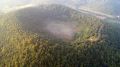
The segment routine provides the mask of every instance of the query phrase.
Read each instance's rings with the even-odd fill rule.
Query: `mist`
[[[67,40],[72,40],[73,39],[76,32],[76,24],[75,23],[77,22],[70,22],[56,21],[57,22],[53,21],[51,22],[47,22],[45,26],[45,30],[56,37],[64,40],[64,39]]]

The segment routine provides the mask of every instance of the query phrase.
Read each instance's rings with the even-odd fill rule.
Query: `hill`
[[[88,15],[74,10],[68,7],[60,5],[54,4],[52,5],[41,5],[43,6],[25,8],[20,10],[8,13],[0,17],[0,46],[0,66],[5,67],[119,67],[120,65],[120,44],[119,46],[120,39],[120,35],[119,28],[120,30],[119,24],[110,22],[110,21],[105,20],[101,20],[93,16]]]
[[[105,14],[109,14],[115,16],[116,16],[120,15],[120,11],[119,7],[120,5],[120,1],[118,0],[102,0],[98,1],[94,0],[88,0],[87,3],[82,6],[83,7],[87,7],[91,9],[92,10],[93,10],[105,13]]]

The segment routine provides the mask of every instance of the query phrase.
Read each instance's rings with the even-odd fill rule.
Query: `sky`
[[[51,0],[0,0],[0,11],[3,12],[10,9],[21,6],[32,4],[40,4],[47,3]]]
[[[61,4],[68,5],[72,7],[74,5],[80,4],[84,3],[85,0],[84,1],[82,0],[0,0],[0,11],[2,12],[6,12],[13,9],[17,7],[28,5],[32,5],[30,4],[35,5],[37,5],[40,4],[38,5],[43,4],[49,4],[54,3]]]
[[[17,6],[24,5],[30,3],[30,0],[0,0],[0,11],[3,11],[8,9],[13,8]]]
[[[19,8],[22,8],[34,6],[44,4],[51,4],[55,3],[69,6],[70,7],[77,9],[84,7],[88,9],[96,11],[100,11],[105,12],[103,11],[110,12],[112,9],[112,13],[113,12],[117,14],[120,14],[120,9],[119,8],[120,4],[120,0],[0,0],[0,12],[5,13],[9,12],[10,11],[15,10]]]

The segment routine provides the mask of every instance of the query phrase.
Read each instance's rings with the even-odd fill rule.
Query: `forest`
[[[37,7],[27,8],[20,10],[8,13],[0,17],[0,67],[119,67],[120,65],[120,30],[119,23],[113,23],[113,21],[106,20],[102,20],[93,16],[85,14],[65,6],[58,5],[54,4],[56,5],[52,5],[46,6],[47,5]],[[54,24],[58,25],[59,26],[55,26]],[[55,29],[57,32],[54,33]],[[63,30],[67,31],[69,32],[63,32],[65,31]],[[46,28],[49,27],[50,29]],[[52,24],[52,26],[49,25]],[[66,24],[66,26],[63,25]]]

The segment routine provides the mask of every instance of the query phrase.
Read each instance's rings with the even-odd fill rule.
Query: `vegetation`
[[[74,10],[63,6],[57,5],[52,5],[48,7],[48,6],[35,9],[36,8],[29,8],[18,11],[11,13],[5,15],[0,18],[0,67],[119,67],[120,65],[120,44],[119,46],[120,38],[120,29],[119,24],[114,23],[110,23],[109,24],[107,20],[100,20],[92,16],[89,16],[85,14],[81,13],[78,12]],[[58,20],[62,22],[67,23],[68,20],[70,25],[72,22],[69,21],[74,21],[75,27],[75,32],[74,37],[70,40],[66,40],[59,38],[57,38],[48,32],[44,30],[43,21],[47,19],[51,19],[48,21],[54,21]],[[50,24],[50,23],[47,22],[45,23]],[[42,18],[43,20],[40,19]]]

